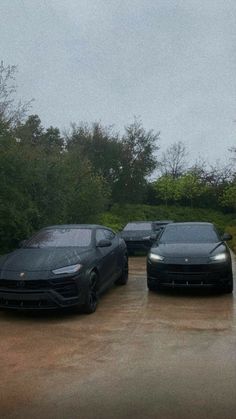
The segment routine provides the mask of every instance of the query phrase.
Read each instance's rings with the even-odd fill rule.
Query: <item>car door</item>
[[[111,242],[111,246],[105,247],[97,247],[97,252],[99,260],[100,281],[100,289],[105,288],[105,287],[109,282],[113,280],[114,275],[116,268],[116,250],[115,246],[114,239],[111,240],[111,237],[109,237],[107,232],[108,230],[101,228],[100,228],[96,230],[96,244],[100,242],[98,241],[105,240],[110,240]]]
[[[107,229],[104,229],[104,234],[105,232],[106,239],[110,240],[112,244],[111,249],[111,262],[110,260],[111,266],[111,272],[112,280],[117,278],[117,272],[120,272],[120,263],[119,259],[120,249],[118,236],[112,231]]]

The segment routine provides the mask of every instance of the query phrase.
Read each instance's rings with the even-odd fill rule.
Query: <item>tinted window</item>
[[[100,240],[104,240],[108,238],[105,236],[105,230],[99,229],[97,230],[96,231],[96,241],[99,242]]]
[[[50,229],[41,231],[31,239],[27,242],[26,247],[76,247],[88,247],[91,243],[92,229],[74,229],[66,228],[64,229]]]
[[[152,223],[148,222],[144,223],[129,223],[124,227],[124,231],[148,231],[152,230]]]
[[[166,227],[160,239],[160,243],[212,243],[220,241],[219,237],[214,229],[214,227],[210,225],[203,225],[197,224],[199,225],[173,225]]]

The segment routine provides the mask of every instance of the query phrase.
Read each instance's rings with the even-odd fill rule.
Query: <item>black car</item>
[[[167,224],[175,222],[172,220],[159,220],[157,221],[153,221],[153,225],[154,229],[158,236],[161,233],[163,229]]]
[[[95,311],[98,299],[98,295],[112,284],[124,285],[128,278],[128,264],[127,249],[124,241],[110,229],[99,225],[64,225],[47,227],[41,230],[31,238],[25,242],[21,248],[0,258],[0,307],[30,309],[60,308],[74,307],[86,313],[91,313]]]
[[[157,232],[155,228],[155,224],[151,221],[137,221],[133,222],[129,222],[120,233],[120,235],[124,240],[127,246],[128,251],[131,256],[136,250],[143,251],[147,252],[150,248],[155,240],[157,235]]]
[[[150,290],[156,290],[163,287],[197,287],[201,288],[208,287],[215,287],[227,293],[233,292],[233,283],[232,266],[230,252],[224,241],[232,238],[229,234],[224,234],[221,238],[213,224],[209,223],[190,222],[188,223],[175,223],[167,225],[149,252],[147,259],[147,285]]]

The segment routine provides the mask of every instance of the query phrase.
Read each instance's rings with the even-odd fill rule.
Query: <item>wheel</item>
[[[150,292],[151,291],[158,291],[160,290],[160,286],[156,284],[154,285],[153,286],[153,282],[151,282],[148,278],[147,281],[147,286]]]
[[[127,283],[128,279],[128,259],[127,255],[125,255],[123,260],[123,264],[121,276],[115,281],[116,286],[117,285],[125,285]]]
[[[97,282],[98,278],[96,272],[94,271],[93,270],[90,274],[89,281],[88,292],[87,296],[87,300],[80,311],[81,311],[86,314],[90,314],[96,311],[97,306],[98,302],[97,289]]]

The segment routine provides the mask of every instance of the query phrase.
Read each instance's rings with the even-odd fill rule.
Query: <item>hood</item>
[[[81,259],[92,249],[84,248],[22,248],[11,253],[7,255],[1,259],[0,269],[3,271],[16,271],[14,272],[23,271],[47,271],[58,268],[75,264],[81,262]]]
[[[215,249],[218,253],[226,251],[226,246],[222,243],[187,243],[161,244],[161,242],[158,246],[154,245],[151,249],[152,252],[160,255],[166,257],[173,257],[178,258],[187,257],[192,258],[207,257],[211,255]]]

